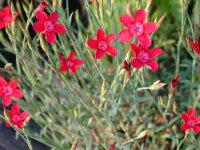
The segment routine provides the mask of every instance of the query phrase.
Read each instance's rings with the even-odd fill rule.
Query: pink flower
[[[176,78],[176,80],[173,76],[171,83],[171,87],[174,88],[176,87],[178,82],[179,77],[179,73]]]
[[[62,64],[59,69],[61,72],[68,71],[69,69],[72,73],[76,73],[77,71],[77,66],[79,66],[83,64],[83,61],[80,59],[79,58],[75,59],[74,60],[75,53],[73,50],[68,57],[67,60],[64,56],[60,55],[59,56],[60,61],[61,59]]]
[[[49,15],[49,18],[47,15],[44,11],[37,11],[36,14],[36,16],[38,20],[38,22],[34,23],[33,28],[36,32],[45,32],[45,39],[46,39],[48,43],[52,43],[55,42],[56,38],[55,32],[56,33],[61,34],[65,34],[66,32],[66,27],[62,24],[56,24],[57,20],[58,22],[59,16],[57,13],[53,12]]]
[[[22,125],[23,127],[24,125],[23,119],[24,120],[31,115],[28,114],[30,113],[23,111],[25,112],[20,113],[20,109],[18,104],[13,104],[11,112],[10,110],[7,110],[8,113],[10,117],[10,121],[18,128],[22,129]],[[6,127],[11,127],[11,126],[7,120],[6,123]]]
[[[42,11],[43,10],[48,6],[48,3],[45,1],[44,1],[40,3],[38,7],[38,10]]]
[[[122,42],[126,42],[130,40],[135,35],[136,35],[139,42],[143,45],[147,47],[149,47],[151,44],[151,38],[148,34],[156,31],[158,28],[156,24],[157,23],[152,22],[144,23],[146,18],[146,14],[145,10],[141,9],[136,12],[134,18],[133,18],[130,16],[125,14],[120,17],[120,21],[123,25],[127,27],[129,29],[122,30],[119,34],[119,40]]]
[[[195,110],[194,108],[190,108],[188,112],[188,114],[184,113],[182,114],[182,118],[184,122],[185,123],[181,126],[181,130],[183,130],[183,131],[191,129],[195,132],[199,132],[200,130],[199,126],[196,125],[200,123],[200,117],[199,115],[196,119],[195,116]]]
[[[5,8],[1,11],[0,12],[0,29],[6,28],[5,27],[9,24],[11,24],[13,16],[12,15],[11,10],[10,12],[10,8],[11,7],[8,6],[4,7]]]
[[[11,98],[12,96],[16,98],[22,98],[23,96],[23,92],[20,90],[16,88],[20,85],[20,84],[16,82],[11,80],[8,84],[7,81],[4,79],[0,77],[0,96],[4,96],[3,97],[2,101],[5,106],[9,106],[10,105],[12,100]]]
[[[136,58],[133,58],[130,63],[131,63],[134,68],[140,68],[144,66],[142,65],[146,65],[150,70],[155,71],[158,69],[158,65],[157,61],[153,60],[152,59],[162,54],[162,50],[158,47],[148,50],[149,49],[144,46],[140,44],[139,45],[139,46],[134,45],[136,44],[131,44],[131,48],[133,53]]]
[[[103,58],[105,53],[106,53],[112,56],[117,56],[118,52],[116,48],[112,46],[109,45],[117,39],[117,36],[115,34],[111,34],[106,37],[105,33],[103,29],[99,29],[96,34],[97,38],[98,39],[91,39],[87,40],[87,44],[91,49],[95,49],[96,50],[95,54],[95,58],[98,59],[99,59]]]

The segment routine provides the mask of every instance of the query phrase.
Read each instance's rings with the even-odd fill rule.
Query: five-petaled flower
[[[10,122],[11,121],[13,125],[18,126],[16,127],[22,129],[22,125],[23,127],[24,125],[23,119],[24,120],[31,115],[28,114],[30,113],[23,111],[25,112],[20,113],[20,109],[18,104],[13,104],[11,112],[10,110],[7,110],[7,112],[10,118]],[[6,125],[7,127],[11,127],[11,126],[8,121],[6,121]]]
[[[95,54],[95,58],[98,59],[99,59],[103,58],[105,53],[106,53],[112,56],[117,56],[118,52],[116,48],[112,46],[109,45],[118,38],[117,37],[115,34],[111,34],[106,37],[105,33],[103,29],[99,29],[96,34],[97,38],[98,39],[91,39],[87,40],[87,44],[91,49],[95,49],[96,50]]]
[[[121,16],[120,18],[120,22],[129,29],[122,30],[119,34],[119,40],[122,42],[126,42],[130,40],[135,35],[136,35],[139,42],[143,45],[147,47],[149,47],[151,44],[151,37],[147,34],[154,32],[158,29],[158,26],[153,22],[144,23],[146,19],[146,14],[145,10],[141,9],[136,12],[134,18],[126,14]]]
[[[44,11],[37,11],[36,14],[36,16],[38,20],[38,22],[34,23],[33,28],[36,32],[45,32],[45,38],[48,43],[52,43],[55,42],[56,38],[55,32],[56,33],[61,34],[65,34],[66,32],[66,27],[62,24],[56,24],[57,20],[58,22],[59,16],[57,13],[53,12],[49,15],[49,18],[47,15]]]
[[[200,117],[199,115],[196,119],[195,116],[195,110],[194,108],[190,108],[188,112],[188,114],[184,113],[182,114],[182,118],[184,122],[185,123],[181,126],[181,130],[183,130],[183,131],[191,129],[195,132],[199,132],[200,130],[199,126],[196,125],[200,123]]]
[[[22,98],[23,96],[23,92],[20,90],[16,88],[20,85],[18,82],[13,81],[11,80],[8,84],[6,80],[0,77],[0,96],[4,96],[3,97],[2,101],[5,106],[9,106],[10,105],[12,100],[11,98],[12,96],[16,98]]]
[[[62,63],[62,64],[59,69],[61,72],[68,71],[69,69],[72,73],[76,73],[77,71],[77,66],[79,66],[83,64],[83,61],[80,59],[79,58],[75,59],[74,60],[75,53],[73,50],[68,57],[67,60],[65,57],[61,55],[59,55],[59,58]]]
[[[178,82],[179,77],[179,73],[176,77],[175,79],[173,76],[171,83],[171,87],[174,88],[176,87]]]
[[[0,12],[0,29],[2,29],[6,27],[6,26],[12,22],[12,20],[13,16],[10,10],[10,8],[11,7],[7,6],[1,11]]]
[[[190,37],[189,36],[187,37],[190,42],[191,45],[193,49],[197,54],[199,57],[200,59],[200,45],[197,39],[198,38],[195,38],[195,42],[191,41]]]
[[[144,66],[142,65],[145,65],[150,69],[153,71],[156,71],[158,69],[158,65],[157,61],[153,60],[152,59],[162,54],[162,50],[158,47],[148,50],[148,48],[140,44],[139,45],[139,46],[134,45],[136,44],[131,44],[131,48],[133,53],[136,58],[133,58],[130,63],[132,64],[133,68],[140,68]]]

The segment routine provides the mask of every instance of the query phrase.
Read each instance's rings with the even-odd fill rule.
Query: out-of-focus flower
[[[24,125],[23,119],[24,120],[31,115],[28,114],[30,113],[23,111],[25,112],[20,113],[20,109],[18,104],[13,104],[11,112],[10,110],[7,110],[8,115],[9,113],[10,119],[10,120],[12,123],[13,124],[18,128],[22,129],[22,128]],[[7,127],[11,127],[11,126],[8,121],[6,121],[6,125]]]
[[[196,125],[200,123],[200,117],[199,115],[196,119],[195,116],[195,110],[194,108],[190,108],[188,112],[188,114],[184,113],[182,114],[182,118],[184,122],[185,123],[181,126],[181,130],[185,131],[186,130],[192,129],[192,131],[197,132],[199,132],[200,130],[199,126]]]
[[[34,23],[33,28],[36,32],[45,32],[45,38],[48,43],[52,43],[55,42],[56,38],[55,32],[56,33],[61,34],[65,34],[66,32],[66,27],[62,24],[56,24],[57,20],[58,22],[59,16],[57,13],[53,12],[49,15],[49,18],[47,15],[44,11],[37,11],[36,14],[36,16],[38,20],[38,22]]]
[[[68,71],[69,69],[72,73],[76,73],[77,71],[77,66],[79,66],[83,64],[83,61],[80,59],[79,58],[75,59],[74,60],[75,53],[76,52],[72,51],[67,59],[63,56],[61,55],[59,55],[59,58],[62,63],[62,64],[59,69],[61,72]]]
[[[139,46],[134,45],[136,44],[131,44],[131,49],[133,53],[136,58],[133,58],[130,63],[131,63],[134,68],[140,68],[144,66],[145,64],[150,70],[155,71],[158,69],[158,65],[157,61],[156,61],[152,59],[162,54],[163,53],[161,49],[158,47],[148,50],[149,49],[144,46],[140,44],[139,45]]]
[[[109,150],[115,150],[115,148],[113,147],[109,147]]]
[[[16,88],[20,85],[18,82],[13,81],[11,80],[8,84],[6,80],[0,77],[0,96],[3,96],[2,101],[5,106],[9,106],[10,105],[12,100],[11,97],[20,98],[24,97],[23,96],[23,92],[20,90]]]
[[[152,22],[144,23],[146,19],[146,14],[145,10],[141,9],[136,12],[134,18],[126,14],[121,16],[120,18],[120,22],[129,29],[122,30],[119,34],[119,40],[122,42],[126,42],[132,39],[133,36],[136,35],[139,42],[146,47],[149,47],[151,44],[151,38],[148,34],[156,31],[158,28],[156,24],[157,23]]]
[[[99,29],[97,32],[96,37],[97,35],[97,39],[91,39],[87,40],[87,44],[91,49],[95,49],[96,50],[95,54],[95,58],[98,59],[99,59],[103,58],[105,53],[106,53],[112,56],[117,56],[118,52],[116,48],[112,46],[109,45],[117,39],[117,36],[115,34],[111,34],[106,37],[105,33],[103,29]]]
[[[176,77],[176,78],[173,77],[171,82],[171,86],[172,88],[176,88],[178,81],[179,77],[179,73]]]
[[[9,24],[11,24],[13,16],[10,10],[10,8],[11,7],[8,6],[4,7],[5,8],[1,11],[0,12],[0,29],[6,28],[5,27]]]

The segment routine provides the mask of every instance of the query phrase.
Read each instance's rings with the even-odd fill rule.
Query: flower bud
[[[48,5],[49,4],[45,1],[44,1],[40,3],[37,9],[41,11],[45,9]]]

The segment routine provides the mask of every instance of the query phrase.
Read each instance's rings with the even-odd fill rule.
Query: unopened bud
[[[124,124],[122,120],[120,120],[120,125],[123,131],[126,132],[126,130]]]
[[[40,3],[37,9],[41,11],[45,9],[48,5],[49,4],[45,1],[44,1]]]
[[[92,123],[93,119],[92,116],[88,121],[87,127],[88,126]]]
[[[77,137],[71,148],[71,150],[75,150],[77,146],[78,141],[78,137]]]
[[[166,12],[159,20],[157,23],[157,26],[160,27],[160,26],[164,20],[166,16]]]
[[[97,134],[94,128],[92,128],[92,131],[93,135],[98,142],[100,141],[98,136],[97,135]]]
[[[132,16],[132,11],[130,2],[128,1],[127,5],[126,6],[126,11],[128,15]]]
[[[160,80],[159,80],[155,82],[154,82],[152,86],[150,86],[150,89],[153,90],[157,90],[165,86],[167,83],[160,83]]]
[[[74,111],[74,115],[76,119],[78,116],[77,106],[75,106]]]

